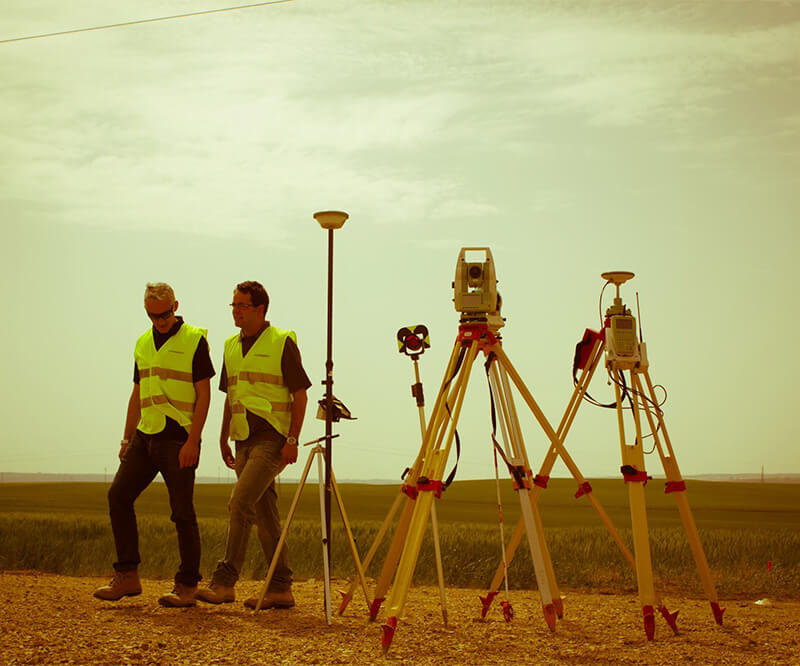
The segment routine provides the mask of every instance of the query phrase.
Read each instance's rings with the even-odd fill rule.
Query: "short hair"
[[[256,307],[263,304],[265,316],[269,306],[269,297],[267,292],[263,285],[256,281],[245,281],[236,285],[236,290],[243,293],[249,294],[251,299],[252,304]]]
[[[147,283],[144,298],[145,300],[150,299],[169,301],[171,303],[175,303],[175,297],[173,289],[169,284],[162,282],[158,282],[154,283]]]

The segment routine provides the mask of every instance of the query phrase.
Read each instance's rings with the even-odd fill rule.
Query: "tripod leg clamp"
[[[436,497],[437,498],[441,498],[443,490],[443,484],[441,480],[430,480],[424,477],[418,478],[416,490],[420,492],[434,492]]]
[[[646,472],[637,470],[636,468],[630,465],[625,465],[620,468],[620,470],[623,475],[625,483],[634,482],[640,482],[646,485],[647,481],[653,477],[648,476]]]
[[[409,497],[410,499],[415,500],[418,495],[418,490],[417,486],[407,485],[409,484],[403,484],[401,487],[401,492]]]
[[[533,484],[546,490],[550,477],[536,474],[533,480]]]

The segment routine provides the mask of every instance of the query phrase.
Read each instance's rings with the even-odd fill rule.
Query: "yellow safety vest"
[[[140,379],[140,405],[141,411],[138,429],[147,434],[157,434],[165,428],[168,416],[190,431],[196,399],[196,393],[193,381],[192,368],[193,358],[201,337],[207,337],[207,330],[183,323],[176,334],[172,336],[156,351],[152,328],[140,336],[135,345],[135,357]]]
[[[282,375],[281,362],[286,339],[290,337],[296,342],[295,331],[280,329],[270,325],[260,335],[246,355],[242,357],[242,346],[239,333],[226,339],[224,356],[227,379],[227,391],[231,412],[229,437],[236,441],[246,440],[250,434],[246,414],[249,411],[265,420],[284,436],[288,435],[291,419],[292,396],[286,386]]]

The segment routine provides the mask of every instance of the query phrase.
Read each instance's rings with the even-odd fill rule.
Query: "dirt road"
[[[0,572],[0,650],[2,664],[91,664],[410,663],[419,664],[562,663],[577,664],[800,663],[800,600],[757,605],[752,600],[728,601],[724,627],[715,626],[707,601],[667,598],[671,610],[680,610],[678,636],[658,617],[655,642],[645,641],[639,603],[634,595],[596,595],[566,591],[565,617],[552,634],[543,621],[535,592],[512,591],[515,619],[506,624],[496,602],[486,622],[477,619],[480,606],[476,590],[448,589],[449,629],[443,625],[437,588],[413,588],[388,656],[381,655],[379,623],[367,623],[363,599],[357,595],[344,617],[335,616],[331,627],[325,624],[321,581],[306,581],[295,585],[295,609],[262,611],[256,618],[239,603],[175,610],[160,608],[156,599],[172,586],[168,581],[143,581],[143,595],[109,604],[92,598],[92,591],[108,579],[68,577],[30,572]],[[241,598],[256,592],[259,584],[248,581],[239,585]]]

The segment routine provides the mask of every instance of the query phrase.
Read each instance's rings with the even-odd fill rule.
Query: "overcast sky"
[[[227,304],[237,281],[260,279],[271,293],[270,321],[295,330],[312,387],[303,440],[324,434],[312,406],[323,395],[327,237],[311,217],[316,210],[342,209],[352,217],[335,236],[335,392],[359,419],[339,425],[333,461],[339,479],[394,479],[413,461],[420,444],[411,362],[397,353],[395,333],[402,325],[426,323],[433,345],[419,363],[430,408],[458,329],[450,285],[461,246],[489,246],[494,253],[507,322],[504,347],[554,427],[571,393],[573,347],[587,327],[597,328],[601,271],[626,268],[637,275],[622,291],[631,306],[638,292],[653,381],[667,387],[666,421],[683,473],[800,472],[797,421],[797,210],[800,175],[800,3],[765,1],[445,1],[298,0],[268,7],[0,45],[0,265],[4,302],[0,399],[0,472],[113,472],[131,387],[134,340],[149,327],[141,300],[146,281],[171,282],[187,322],[208,328],[214,366],[221,368],[223,340],[235,331]],[[6,0],[0,8],[0,39],[222,7],[211,0],[63,3],[55,0]],[[614,412],[583,404],[567,443],[586,476],[619,474],[619,445]],[[492,476],[487,390],[481,367],[476,365],[459,430],[463,447],[459,479]],[[223,395],[214,389],[199,473],[224,476],[217,445]],[[548,442],[527,412],[521,419],[530,459],[537,469]],[[591,393],[607,402],[613,393],[600,376]],[[661,471],[654,455],[647,471]]]

